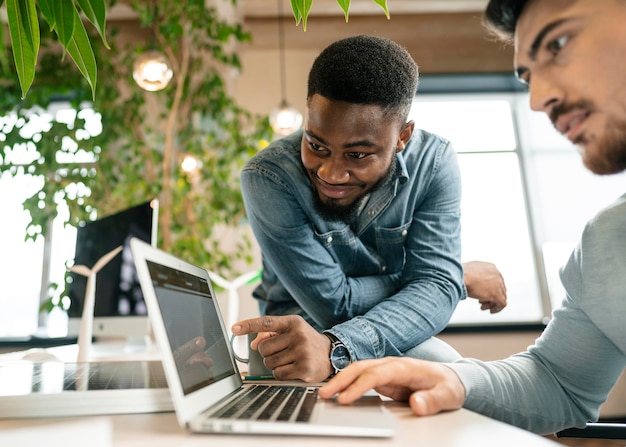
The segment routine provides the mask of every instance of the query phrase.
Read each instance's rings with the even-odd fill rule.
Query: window
[[[29,336],[39,330],[39,304],[48,298],[48,283],[57,283],[61,288],[55,295],[60,295],[64,282],[66,260],[73,259],[76,234],[76,228],[62,224],[68,220],[69,210],[63,201],[57,200],[59,214],[52,223],[47,240],[39,237],[35,240],[25,240],[25,231],[28,215],[21,203],[41,189],[44,180],[42,176],[34,174],[21,166],[11,171],[0,171],[0,208],[11,219],[4,219],[0,233],[0,244],[2,251],[0,258],[0,280],[3,286],[0,295],[0,337],[12,337]],[[73,123],[77,113],[68,104],[60,102],[52,104],[49,110],[33,110],[25,125],[19,124],[21,135],[29,137],[50,128],[52,122]],[[14,165],[27,164],[40,156],[33,142],[15,146],[0,153],[0,163],[10,162]],[[70,149],[56,154],[59,163],[91,163],[95,161],[92,156],[77,148],[77,143],[71,139],[63,137],[62,146]],[[85,130],[77,129],[77,139],[88,138],[101,132],[100,116],[88,108],[84,108],[79,112],[86,121]],[[0,144],[3,144],[4,132],[8,132],[19,119],[15,113],[0,118]],[[86,195],[85,187],[77,184],[66,187],[67,194]]]
[[[559,268],[566,262],[586,223],[602,206],[610,203],[623,192],[624,176],[596,177],[585,169],[575,148],[554,129],[545,114],[530,111],[528,96],[525,92],[505,93],[424,93],[417,94],[411,114],[418,127],[437,134],[451,141],[457,153],[462,176],[462,239],[463,261],[482,260],[496,263],[507,283],[508,305],[502,312],[493,315],[480,310],[476,300],[468,299],[460,303],[451,321],[451,325],[519,324],[546,322],[552,308],[560,303],[563,293],[558,276]]]

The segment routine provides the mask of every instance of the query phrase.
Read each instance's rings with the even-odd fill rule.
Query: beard
[[[602,138],[598,138],[593,135],[588,138],[584,137],[574,143],[582,147],[583,164],[592,172],[601,175],[608,175],[618,173],[626,170],[626,121],[617,122],[609,124],[605,134]],[[588,149],[594,145],[597,146],[594,152]]]
[[[395,176],[397,170],[395,157],[391,162],[388,171],[368,189],[363,191],[352,203],[345,205],[341,205],[337,199],[327,198],[323,201],[313,186],[313,202],[315,210],[324,220],[343,222],[349,225],[357,217],[365,200],[372,193],[378,190]],[[309,175],[316,177],[316,173],[310,171]]]
[[[585,167],[595,174],[604,175],[614,174],[626,170],[626,120],[612,120],[607,125],[603,136],[599,137],[594,134],[581,134],[573,143],[579,147]],[[551,120],[554,124],[560,115],[576,109],[586,110],[592,112],[596,109],[591,102],[583,100],[573,104],[556,106],[549,115]]]

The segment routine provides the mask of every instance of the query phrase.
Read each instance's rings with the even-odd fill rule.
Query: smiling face
[[[515,62],[517,74],[521,80],[529,84],[531,109],[545,112],[559,132],[580,147],[585,166],[595,173],[604,174],[616,173],[626,169],[626,56],[626,0],[531,0],[525,8],[518,21],[515,36]]]
[[[301,147],[301,160],[316,193],[316,208],[321,215],[329,219],[349,222],[365,196],[382,185],[395,170],[395,154],[403,149],[410,138],[413,130],[413,122],[400,126],[394,116],[386,115],[379,105],[356,104],[330,100],[318,94],[314,94],[308,101],[306,117]]]

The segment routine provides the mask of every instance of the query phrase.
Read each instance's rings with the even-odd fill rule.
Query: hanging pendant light
[[[173,71],[166,57],[160,51],[152,50],[140,55],[135,61],[133,67],[133,78],[138,85],[145,90],[150,91],[158,91],[164,89],[169,83],[173,76]]]
[[[163,90],[169,83],[173,76],[173,70],[170,62],[163,53],[155,49],[155,42],[156,38],[155,25],[158,16],[157,5],[156,1],[152,3],[152,23],[150,28],[152,33],[152,49],[139,55],[136,59],[133,65],[133,78],[138,85],[143,89],[149,91],[156,91]]]
[[[281,101],[278,107],[271,112],[270,117],[270,123],[274,131],[280,135],[287,135],[295,131],[301,127],[303,120],[302,114],[295,108],[289,105],[286,98],[286,74],[284,40],[284,29],[282,9],[282,0],[278,0],[278,18],[280,71],[281,91]]]

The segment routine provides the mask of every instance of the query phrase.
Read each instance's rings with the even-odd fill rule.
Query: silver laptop
[[[84,363],[68,363],[56,360],[37,361],[27,360],[12,360],[0,363],[0,418],[29,418],[158,412],[163,411],[172,411],[172,403],[163,369],[160,361],[108,361]]]
[[[317,387],[302,383],[282,382],[243,384],[229,341],[229,334],[224,325],[207,271],[181,260],[137,239],[132,239],[131,247],[140,283],[157,344],[161,351],[162,361],[179,424],[193,432],[214,433],[280,434],[334,436],[389,437],[394,435],[394,417],[385,409],[379,395],[370,395],[352,406],[344,406],[317,398]]]

